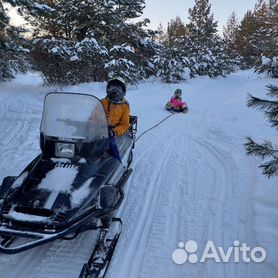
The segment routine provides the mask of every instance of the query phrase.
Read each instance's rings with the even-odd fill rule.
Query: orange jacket
[[[101,101],[104,107],[105,111],[108,121],[109,126],[114,128],[116,135],[119,136],[123,134],[128,130],[130,122],[130,112],[129,105],[127,101],[125,101],[122,103],[114,103],[109,101],[107,97],[101,100]]]

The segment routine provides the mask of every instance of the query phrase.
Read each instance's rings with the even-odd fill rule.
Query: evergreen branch
[[[267,140],[263,141],[265,142],[261,144],[256,143],[252,138],[248,137],[247,140],[248,141],[244,144],[247,154],[249,155],[262,157],[260,158],[264,159],[267,157],[276,157],[278,154],[278,150],[277,146],[274,147],[271,142],[272,141]]]
[[[273,108],[273,106],[278,106],[278,102],[276,101],[272,101],[264,99],[261,99],[253,96],[249,94],[249,98],[247,104],[248,107],[251,107],[259,109],[263,109],[267,111],[271,111]]]
[[[278,128],[278,108],[274,110],[273,108],[273,111],[268,111],[264,112],[264,113],[268,120],[271,124],[272,127]]]
[[[263,169],[263,174],[267,176],[269,178],[273,176],[278,176],[278,156],[275,156],[273,159],[265,163],[260,165],[259,167]]]
[[[267,95],[271,97],[278,97],[278,87],[274,85],[270,84],[271,85],[267,85],[266,87],[268,90],[268,91]]]

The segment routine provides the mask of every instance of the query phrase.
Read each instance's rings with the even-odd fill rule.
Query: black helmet
[[[176,96],[174,97],[179,97],[179,99],[182,95],[182,90],[180,89],[176,89],[174,95]]]
[[[117,78],[115,78],[108,81],[106,91],[107,97],[112,101],[118,102],[122,100],[125,96],[126,92],[126,86],[124,82]]]

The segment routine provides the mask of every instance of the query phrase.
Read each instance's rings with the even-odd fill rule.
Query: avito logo
[[[172,254],[172,260],[177,264],[183,264],[188,261],[190,263],[204,263],[209,259],[213,260],[218,263],[223,262],[225,263],[231,261],[231,260],[236,263],[241,261],[247,263],[251,262],[260,263],[265,260],[267,255],[265,249],[261,247],[256,247],[252,249],[248,247],[246,243],[241,243],[237,240],[234,241],[233,245],[226,250],[222,247],[216,247],[213,241],[208,241],[204,249],[200,258],[195,254],[198,250],[198,245],[196,241],[190,240],[185,243],[183,242],[179,242],[178,247]]]

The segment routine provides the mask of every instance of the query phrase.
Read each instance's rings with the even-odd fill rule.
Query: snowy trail
[[[5,255],[1,254],[0,259],[1,260],[0,271],[1,277],[16,277],[21,278],[28,277],[41,278],[50,277],[48,278],[57,277],[79,277],[79,275],[84,263],[89,259],[93,247],[94,247],[97,234],[88,232],[80,235],[73,241],[55,241],[28,251],[14,255]]]
[[[227,246],[233,238],[240,238],[237,231],[240,208],[233,208],[233,199],[239,192],[240,188],[233,188],[240,178],[234,157],[209,141],[197,140],[191,132],[189,124],[185,129],[177,129],[177,123],[185,126],[188,122],[188,115],[177,115],[166,121],[165,126],[155,131],[157,139],[152,141],[151,145],[145,151],[135,150],[139,154],[134,163],[134,173],[127,187],[129,187],[127,204],[122,209],[126,238],[122,238],[115,257],[113,276],[116,272],[118,277],[142,277],[155,276],[164,277],[205,276],[209,273],[215,277],[221,277],[226,274],[236,278],[236,270],[229,271],[229,266],[209,264],[201,268],[187,268],[178,273],[175,265],[169,266],[169,261],[171,257],[171,250],[175,250],[175,243],[192,239],[203,244],[209,239],[217,239],[216,243],[220,246]],[[236,220],[232,222],[235,228],[231,227],[230,221],[225,220],[226,214]],[[146,136],[143,140],[149,140]],[[230,150],[230,146],[225,146]]]
[[[140,138],[136,145],[133,164],[133,173],[125,187],[126,198],[118,213],[124,224],[121,236],[108,272],[108,277],[274,277],[277,273],[277,179],[268,180],[262,177],[256,159],[247,157],[242,145],[246,136],[251,135],[260,140],[266,137],[275,140],[278,133],[268,127],[262,114],[246,108],[246,93],[254,93],[259,96],[265,96],[264,85],[274,81],[260,78],[248,71],[234,74],[224,79],[213,80],[201,78],[180,84],[190,108],[189,114],[174,115]],[[43,98],[46,92],[54,89],[43,87],[37,77],[32,76],[31,86],[22,76],[4,87],[0,94],[0,180],[5,176],[18,174],[22,169],[39,151],[39,128]],[[0,277],[76,277],[88,256],[95,239],[95,234],[87,232],[73,241],[57,241],[17,255],[7,256],[0,253]],[[265,263],[216,263],[211,261],[204,263],[177,265],[171,259],[172,252],[177,248],[179,241],[195,240],[199,246],[197,253],[199,257],[208,240],[213,240],[215,245],[227,248],[236,240],[247,242],[249,246],[264,246],[269,254]],[[162,107],[169,96],[177,86],[146,82],[139,86],[130,88],[128,98],[134,115],[139,116],[139,128],[138,135],[156,124],[169,115]],[[105,85],[100,83],[94,83],[65,88],[64,91],[82,92],[86,93],[97,92],[97,96],[102,97]]]

